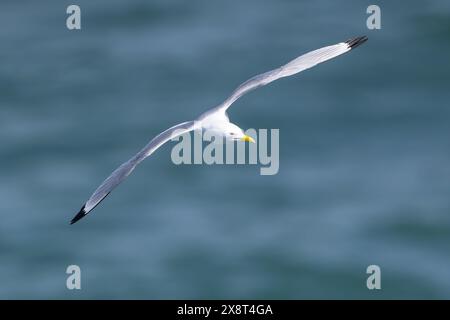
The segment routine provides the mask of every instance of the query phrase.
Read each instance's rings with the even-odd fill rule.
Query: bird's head
[[[225,136],[227,140],[236,141],[243,141],[255,143],[255,141],[252,137],[245,134],[243,130],[236,125],[235,124],[229,123],[225,131]]]

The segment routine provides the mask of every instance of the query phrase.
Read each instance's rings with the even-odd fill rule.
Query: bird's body
[[[358,37],[338,44],[321,48],[307,53],[278,68],[253,77],[242,84],[221,104],[203,113],[195,121],[188,121],[174,126],[162,132],[153,139],[140,151],[134,156],[118,168],[99,186],[74,218],[71,221],[71,225],[85,216],[91,211],[119,184],[130,174],[138,164],[150,155],[166,142],[189,131],[202,129],[212,132],[216,135],[222,135],[225,139],[233,141],[242,141],[255,142],[252,138],[244,134],[244,131],[238,126],[230,121],[226,111],[231,105],[234,102],[246,93],[259,87],[267,84],[280,78],[292,75],[312,67],[349,51],[366,41],[368,37]]]
[[[251,138],[246,136],[241,128],[235,124],[230,122],[229,118],[225,111],[221,111],[219,112],[202,114],[197,121],[198,126],[216,136],[222,136],[227,139],[232,140],[248,139]]]

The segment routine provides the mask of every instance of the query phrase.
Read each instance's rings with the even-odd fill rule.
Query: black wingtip
[[[85,205],[83,205],[83,206],[74,218],[71,220],[70,225],[74,224],[75,223],[84,217],[89,213],[102,201],[111,193],[109,192],[108,192],[99,200],[97,202],[94,206],[87,211],[85,209]]]
[[[70,225],[74,224],[75,223],[81,219],[85,216],[86,216],[85,206],[84,205],[81,209],[73,219],[71,220]]]
[[[368,40],[368,37],[366,36],[359,36],[361,37],[356,37],[348,40],[344,42],[349,46],[349,48],[353,49],[360,45]]]

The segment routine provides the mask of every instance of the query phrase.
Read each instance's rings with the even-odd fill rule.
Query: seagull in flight
[[[196,120],[184,122],[176,125],[164,131],[151,140],[145,147],[130,159],[117,168],[95,191],[70,222],[71,225],[84,217],[90,212],[116,187],[131,174],[135,167],[148,157],[166,142],[178,136],[190,131],[200,129],[209,130],[216,134],[220,135],[230,141],[238,141],[255,142],[252,137],[245,135],[243,130],[238,126],[230,121],[226,111],[235,101],[248,92],[281,78],[290,76],[295,74],[350,51],[369,39],[365,36],[356,37],[340,43],[315,50],[302,55],[280,67],[253,77],[243,83],[233,91],[231,95],[223,102],[217,106],[201,114]]]

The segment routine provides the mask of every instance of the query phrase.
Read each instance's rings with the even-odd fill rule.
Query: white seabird
[[[184,122],[176,125],[164,131],[151,140],[143,149],[113,172],[95,191],[72,220],[71,225],[85,216],[90,212],[118,185],[134,170],[136,166],[155,151],[162,145],[171,139],[190,131],[198,129],[210,130],[223,136],[227,139],[233,141],[240,141],[255,142],[250,136],[245,135],[243,130],[238,126],[230,122],[226,111],[231,105],[234,102],[243,95],[252,90],[265,85],[280,78],[290,76],[345,53],[365,42],[368,38],[364,36],[350,39],[344,42],[314,50],[298,57],[283,66],[256,76],[248,80],[239,86],[224,102],[200,115],[197,120]]]

